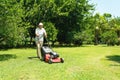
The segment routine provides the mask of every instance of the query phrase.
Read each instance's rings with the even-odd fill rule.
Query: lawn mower
[[[52,50],[52,49],[49,44],[48,40],[47,41],[46,39],[47,45],[44,44],[41,48],[41,52],[42,60],[49,63],[49,64],[56,63],[60,63],[58,62],[64,63],[64,59],[59,57],[59,54],[58,54]]]

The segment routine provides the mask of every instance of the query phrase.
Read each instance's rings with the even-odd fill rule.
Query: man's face
[[[39,25],[40,30],[43,26],[44,25]]]

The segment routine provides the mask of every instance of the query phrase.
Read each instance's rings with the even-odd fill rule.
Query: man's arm
[[[47,34],[45,29],[43,27],[44,33],[45,38],[47,38]]]
[[[38,31],[39,30],[35,29],[35,33],[36,37],[39,37]]]

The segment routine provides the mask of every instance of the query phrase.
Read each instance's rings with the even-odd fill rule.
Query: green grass
[[[28,57],[35,57],[36,55],[36,49],[29,48],[25,49],[15,49],[1,50],[0,53],[0,80],[120,80],[120,46],[109,47],[103,46],[86,46],[82,47],[66,47],[54,48],[55,51],[59,53],[60,57],[63,57],[65,61],[65,63],[58,63],[50,64],[43,62],[36,58],[29,59]]]

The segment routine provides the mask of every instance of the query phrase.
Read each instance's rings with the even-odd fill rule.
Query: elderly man
[[[36,35],[35,39],[37,47],[37,57],[41,59],[43,58],[39,56],[41,56],[41,48],[43,45],[44,37],[48,37],[47,36],[45,29],[43,27],[43,23],[39,23],[38,27],[35,29],[35,35]]]

